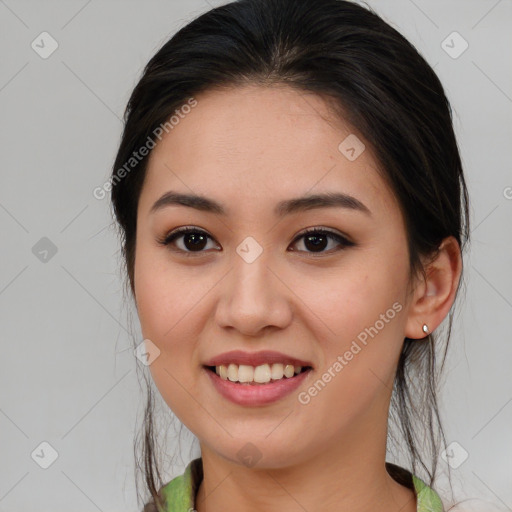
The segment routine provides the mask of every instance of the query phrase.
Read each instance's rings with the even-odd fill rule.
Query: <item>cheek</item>
[[[154,339],[165,347],[184,339],[190,339],[195,322],[190,320],[199,310],[198,306],[211,287],[207,273],[200,276],[197,269],[192,266],[177,266],[169,261],[169,257],[161,250],[156,251],[141,246],[136,255],[134,277],[137,308],[139,318],[144,337]]]
[[[190,406],[190,400],[199,394],[197,387],[197,376],[199,369],[194,340],[198,337],[196,330],[197,323],[193,321],[195,298],[193,293],[184,294],[175,292],[176,280],[169,283],[153,270],[147,272],[141,270],[138,276],[138,311],[143,337],[156,345],[159,354],[149,367],[155,385],[164,401],[177,417],[188,425],[194,425],[199,421],[195,409]]]
[[[137,310],[143,338],[151,340],[161,352],[149,368],[155,383],[166,403],[180,419],[189,417],[192,413],[190,406],[190,397],[198,395],[197,384],[197,375],[201,370],[196,340],[200,338],[201,331],[204,321],[208,319],[206,295],[215,282],[214,275],[210,281],[207,273],[199,275],[198,268],[172,265],[164,251],[153,251],[141,245],[136,255],[134,276]]]
[[[396,320],[398,316],[397,311],[398,307],[393,308],[393,304],[402,300],[403,282],[397,270],[392,271],[376,264],[365,264],[358,268],[345,269],[329,275],[324,274],[321,278],[313,276],[304,280],[294,288],[298,296],[305,298],[304,302],[311,312],[317,319],[319,327],[325,332],[326,337],[335,342],[341,343],[355,337],[366,328],[371,326],[378,322],[382,315]],[[386,322],[386,330],[392,323]]]
[[[355,273],[341,280],[338,287],[332,280],[328,286],[304,291],[311,300],[308,305],[323,322],[315,322],[319,326],[315,337],[322,348],[322,367],[318,369],[316,380],[304,389],[303,403],[310,401],[305,407],[306,412],[305,421],[311,422],[311,428],[315,427],[315,418],[328,418],[324,424],[325,434],[333,434],[367,413],[379,396],[385,404],[392,387],[393,378],[402,343],[404,306],[397,299],[398,290],[394,289],[391,283],[383,282],[381,274]]]
[[[316,338],[322,346],[324,372],[329,370],[337,376],[335,385],[328,385],[332,389],[353,390],[356,394],[375,393],[381,380],[386,383],[391,382],[403,342],[406,308],[402,298],[406,275],[401,265],[404,255],[399,258],[387,258],[376,257],[371,261],[366,257],[356,265],[351,266],[347,264],[347,268],[321,280],[314,278],[302,281],[301,289],[296,292],[300,297],[307,297],[307,306],[313,313],[317,327]],[[339,365],[334,366],[342,358],[342,371]]]

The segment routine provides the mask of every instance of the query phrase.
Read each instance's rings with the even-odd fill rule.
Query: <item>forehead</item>
[[[332,191],[347,193],[359,198],[373,210],[389,206],[395,200],[377,170],[378,164],[369,146],[354,128],[334,114],[320,96],[295,90],[286,86],[264,87],[251,85],[242,87],[208,91],[195,97],[197,105],[180,116],[179,120],[152,150],[139,206],[148,210],[151,202],[169,189],[190,192],[253,208],[257,206],[309,193]],[[356,159],[349,159],[344,152],[347,144],[362,152]]]

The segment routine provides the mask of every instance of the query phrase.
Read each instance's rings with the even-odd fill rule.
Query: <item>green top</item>
[[[166,505],[165,512],[193,512],[195,509],[195,498],[199,485],[203,478],[202,463],[202,458],[196,458],[189,463],[182,475],[176,477],[162,487],[160,492],[164,497],[166,501]],[[443,505],[438,494],[422,480],[403,468],[387,462],[386,463],[388,471],[395,480],[415,491],[417,499],[417,512],[444,512]],[[157,510],[150,508],[149,510]]]

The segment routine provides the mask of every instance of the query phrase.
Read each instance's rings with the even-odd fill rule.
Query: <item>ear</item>
[[[426,279],[419,279],[413,294],[406,324],[405,336],[412,339],[422,339],[435,330],[442,322],[449,312],[454,301],[462,269],[462,260],[460,247],[455,237],[451,236],[444,239],[440,245],[438,254],[433,260],[428,262],[425,269]],[[428,325],[428,333],[423,332],[423,324]]]

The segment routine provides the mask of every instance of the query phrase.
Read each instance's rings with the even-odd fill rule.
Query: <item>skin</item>
[[[196,511],[366,511],[370,510],[412,512],[416,510],[415,493],[391,479],[385,468],[387,421],[393,380],[404,337],[423,339],[422,324],[434,330],[448,313],[453,302],[461,270],[460,250],[453,236],[444,240],[439,256],[428,268],[428,280],[409,283],[407,244],[404,221],[395,198],[378,173],[378,163],[365,139],[348,124],[333,115],[322,98],[283,86],[262,87],[253,85],[207,92],[197,96],[198,105],[153,149],[138,208],[134,279],[136,303],[144,338],[150,339],[161,352],[149,368],[160,393],[177,417],[199,438],[205,474],[196,498]],[[270,405],[254,407],[237,405],[220,396],[201,366],[208,358],[235,349],[250,351],[275,350],[312,362],[314,369],[299,390]],[[403,307],[306,406],[299,402],[298,393],[307,389],[345,352],[364,329],[371,326],[397,302]],[[368,207],[372,215],[340,207],[314,209],[277,218],[272,211],[278,202],[308,194],[334,191],[351,194]],[[222,204],[229,212],[224,216],[176,204],[150,214],[151,205],[168,190],[205,196]],[[194,226],[211,236],[201,253],[183,254],[193,246],[182,236],[167,247],[156,242],[179,226]],[[348,248],[331,239],[317,252],[298,235],[308,227],[328,228],[345,236],[356,244]],[[349,161],[337,147],[350,134],[356,134],[367,148],[355,161]],[[249,235],[261,245],[263,253],[250,265],[236,253],[236,247]],[[262,456],[255,466],[247,467],[236,453],[250,441]]]

